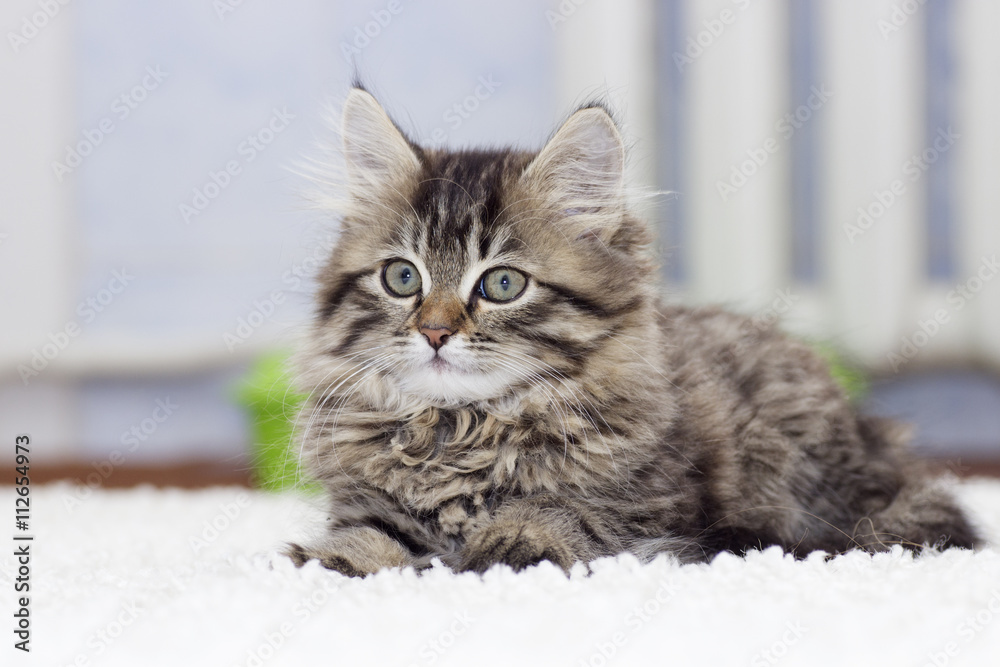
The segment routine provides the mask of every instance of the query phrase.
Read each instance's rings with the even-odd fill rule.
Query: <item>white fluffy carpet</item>
[[[254,666],[289,665],[544,665],[812,665],[1000,665],[1000,550],[992,546],[977,553],[954,551],[915,558],[900,551],[874,557],[855,552],[826,562],[819,554],[798,563],[773,549],[741,558],[725,554],[708,565],[679,566],[665,557],[645,566],[627,557],[596,562],[590,577],[581,569],[568,578],[548,563],[519,574],[497,567],[482,577],[437,568],[419,576],[411,571],[386,571],[364,580],[349,579],[312,563],[299,570],[276,552],[284,540],[305,537],[322,517],[312,500],[223,488],[194,492],[148,489],[95,492],[70,509],[65,502],[80,490],[62,484],[32,487],[32,653],[12,649],[14,549],[2,549],[2,665]],[[1000,482],[980,480],[962,484],[960,495],[992,542],[1000,545]],[[2,502],[13,513],[12,488],[1,488]]]

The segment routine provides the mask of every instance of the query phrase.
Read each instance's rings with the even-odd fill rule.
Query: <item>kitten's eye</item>
[[[420,291],[422,283],[419,271],[412,263],[404,260],[393,260],[384,267],[382,276],[385,289],[391,294],[398,297],[409,297]]]
[[[527,282],[526,275],[514,269],[503,267],[488,271],[481,278],[479,289],[480,295],[491,301],[502,302],[510,301],[520,296],[524,290]]]

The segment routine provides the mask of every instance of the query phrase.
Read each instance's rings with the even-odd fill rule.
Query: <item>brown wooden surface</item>
[[[141,466],[137,465],[119,466],[103,475],[90,463],[32,464],[29,472],[32,485],[62,480],[91,485],[98,484],[106,488],[125,488],[146,484],[162,487],[199,488],[222,485],[238,485],[248,487],[252,485],[251,472],[249,465],[215,461],[195,461],[179,464]],[[9,467],[0,483],[13,484],[14,470]]]
[[[1000,460],[974,460],[955,459],[951,460],[937,460],[933,461],[935,467],[945,471],[950,472],[962,478],[975,477],[987,477],[1000,478]]]
[[[31,482],[35,484],[64,480],[85,484],[93,482],[107,488],[125,488],[145,484],[161,487],[198,488],[221,485],[253,486],[250,466],[244,463],[204,461],[171,465],[119,466],[105,475],[99,474],[91,463],[32,464],[30,470]],[[963,477],[983,476],[1000,478],[1000,460],[979,461],[955,459],[934,462],[936,467]],[[0,484],[13,484],[15,473],[12,467],[8,467],[0,478]]]

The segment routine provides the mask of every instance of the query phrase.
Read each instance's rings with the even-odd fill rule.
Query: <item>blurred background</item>
[[[722,304],[811,339],[832,355],[864,410],[914,422],[916,447],[960,473],[985,471],[1000,460],[1000,66],[1000,4],[987,0],[512,0],[502,3],[408,0],[176,0],[169,2],[6,0],[0,11],[0,254],[0,435],[31,434],[42,474],[114,485],[138,480],[190,484],[250,480],[259,440],[283,434],[266,401],[283,399],[281,360],[310,318],[312,276],[336,237],[336,222],[307,209],[293,165],[334,138],[323,118],[343,100],[356,69],[401,126],[420,142],[437,145],[506,144],[537,148],[578,103],[603,95],[618,110],[632,149],[629,178],[635,185],[662,192],[645,211],[658,230],[669,299]]]

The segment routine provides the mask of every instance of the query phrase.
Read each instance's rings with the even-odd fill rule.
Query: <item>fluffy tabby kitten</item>
[[[340,240],[320,278],[318,311],[301,369],[310,398],[301,418],[302,462],[329,494],[330,523],[322,539],[306,546],[290,545],[289,554],[299,565],[312,558],[347,575],[364,575],[389,566],[426,567],[435,556],[456,570],[484,571],[498,562],[520,569],[547,559],[567,570],[576,562],[628,551],[645,560],[663,551],[687,561],[776,544],[791,552],[885,549],[894,544],[974,547],[977,535],[947,491],[910,458],[894,426],[855,414],[823,361],[806,346],[775,331],[756,331],[745,318],[711,308],[697,309],[661,305],[648,227],[631,213],[623,188],[624,148],[617,126],[601,106],[582,107],[567,120],[541,151],[425,149],[407,139],[368,92],[356,87],[347,98],[342,123],[348,194]]]

